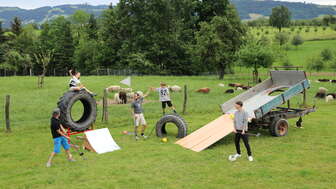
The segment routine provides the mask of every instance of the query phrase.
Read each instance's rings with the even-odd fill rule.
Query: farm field
[[[293,26],[289,28],[283,28],[282,31],[288,34],[292,37],[298,34],[302,36],[303,39],[307,41],[324,40],[336,39],[336,32],[333,28],[329,27],[324,27],[304,26]],[[268,26],[264,26],[262,27],[250,27],[249,32],[254,35],[259,36],[265,36],[272,39],[274,38],[275,34],[279,32],[280,31],[276,28]]]
[[[132,129],[132,122],[129,111],[130,105],[113,105],[109,107],[109,123],[105,124],[101,122],[102,105],[98,105],[98,112],[96,128],[108,128],[116,141],[123,148],[118,151],[101,155],[90,153],[84,153],[89,159],[84,161],[73,151],[77,162],[71,163],[66,161],[63,151],[55,160],[52,168],[46,168],[45,164],[53,146],[49,126],[50,113],[56,106],[58,99],[67,89],[68,77],[47,77],[45,87],[37,90],[37,77],[0,77],[0,104],[3,105],[5,95],[10,93],[12,100],[11,113],[12,133],[4,133],[3,107],[0,111],[0,176],[0,188],[115,188],[193,188],[197,189],[210,188],[283,188],[333,188],[336,184],[334,167],[335,169],[336,148],[335,137],[336,127],[334,122],[336,101],[327,103],[322,100],[312,99],[320,86],[328,88],[330,92],[336,92],[336,84],[314,82],[318,77],[310,78],[312,86],[308,94],[308,102],[312,105],[316,104],[318,110],[304,118],[304,129],[298,129],[294,127],[296,120],[290,120],[291,125],[288,136],[279,138],[270,137],[267,130],[262,130],[262,136],[258,138],[249,138],[255,158],[255,162],[247,162],[244,148],[242,148],[244,157],[233,163],[226,160],[229,155],[235,153],[233,139],[233,135],[226,137],[205,151],[198,153],[187,150],[174,144],[177,131],[172,125],[168,130],[168,143],[161,143],[159,139],[153,136],[146,140],[135,141],[132,136],[123,135],[122,131]],[[184,77],[165,77],[155,76],[133,77],[132,89],[146,91],[149,87],[158,86],[160,81],[164,81],[171,85],[187,85],[189,97],[187,114],[183,116],[189,124],[189,130],[193,131],[222,115],[218,105],[239,94],[223,94],[230,87],[219,88],[218,83],[226,84],[236,82],[247,84],[252,78],[227,75],[224,81],[219,81],[216,76]],[[98,93],[97,101],[101,100],[104,88],[110,85],[117,84],[125,77],[83,76],[81,80],[90,89]],[[147,135],[162,115],[157,93],[151,93],[148,98],[151,102],[144,104],[145,115],[149,125]],[[182,110],[183,93],[172,93],[172,99],[178,110]],[[208,87],[212,89],[210,94],[199,94],[194,92],[201,87]],[[313,47],[302,45],[297,52],[309,54],[308,50]],[[298,105],[302,96],[293,98],[292,105]],[[320,41],[331,46],[334,41]],[[294,50],[291,56],[294,60],[295,55]]]

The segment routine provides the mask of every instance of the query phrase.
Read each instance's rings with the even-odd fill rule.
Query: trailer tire
[[[60,118],[61,124],[67,128],[69,128],[73,131],[82,131],[86,130],[95,122],[97,113],[97,105],[95,100],[87,91],[83,90],[79,91],[71,91],[67,92],[60,98],[58,103],[57,104],[61,114],[60,113]],[[80,101],[83,105],[84,112],[83,113],[80,119],[76,121],[72,119],[71,112],[72,106],[78,101]]]
[[[164,115],[156,124],[156,135],[161,138],[165,136],[167,133],[165,128],[167,123],[171,123],[175,124],[178,129],[178,133],[177,138],[182,138],[186,136],[187,136],[187,125],[184,119],[181,117],[177,115],[173,114],[166,114],[168,115]]]
[[[279,137],[286,136],[288,133],[289,124],[287,120],[285,119],[278,119],[280,120],[276,120],[271,124],[270,128],[270,132],[272,136]]]

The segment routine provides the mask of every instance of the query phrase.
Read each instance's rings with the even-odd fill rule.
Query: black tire
[[[182,138],[186,136],[187,136],[187,125],[183,118],[177,115],[173,114],[169,114],[165,115],[157,122],[156,127],[156,134],[157,136],[162,138],[163,137],[167,134],[166,131],[165,127],[167,123],[172,123],[176,125],[178,129],[178,133],[177,138]]]
[[[270,128],[270,132],[272,136],[279,137],[286,136],[288,134],[289,124],[287,120],[285,119],[280,119],[275,121],[271,124]]]
[[[66,93],[59,99],[58,106],[61,112],[60,119],[62,125],[66,127],[71,129],[73,131],[82,131],[86,130],[95,122],[97,113],[97,105],[95,99],[87,92],[83,90],[79,91],[70,91]],[[81,101],[83,105],[84,111],[81,117],[78,121],[74,121],[71,115],[71,111],[72,107],[77,101]]]

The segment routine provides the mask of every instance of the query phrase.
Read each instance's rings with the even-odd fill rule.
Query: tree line
[[[61,16],[40,25],[30,24],[23,26],[19,18],[14,18],[9,29],[3,29],[0,24],[0,69],[14,72],[21,75],[31,73],[48,74],[52,73],[61,74],[66,74],[68,69],[76,69],[86,74],[95,74],[97,69],[103,68],[116,69],[130,69],[141,74],[193,75],[207,72],[217,72],[222,78],[235,61],[235,55],[242,43],[246,30],[240,19],[234,6],[227,0],[207,0],[203,1],[193,0],[150,0],[146,1],[128,0],[122,0],[115,6],[110,6],[98,18],[83,11],[78,11],[73,15],[66,17]]]
[[[288,40],[281,31],[276,36],[281,48],[271,43],[265,38],[258,38],[248,35],[247,25],[242,22],[234,6],[227,0],[149,0],[145,1],[131,0],[121,0],[116,6],[111,6],[98,17],[80,10],[68,17],[61,16],[40,25],[34,24],[23,25],[19,18],[14,18],[9,29],[3,29],[0,22],[0,70],[13,72],[19,75],[42,75],[42,83],[44,75],[66,75],[69,69],[74,69],[86,74],[96,74],[98,69],[107,69],[118,70],[127,69],[139,74],[174,75],[197,75],[205,73],[217,73],[222,80],[226,73],[232,73],[234,66],[238,65],[252,68],[256,80],[258,75],[258,67],[269,67],[278,59],[287,60],[281,47]],[[291,14],[286,7],[280,6],[273,9],[269,24],[279,29],[286,27],[291,23]],[[304,42],[298,35],[291,44],[298,46]]]

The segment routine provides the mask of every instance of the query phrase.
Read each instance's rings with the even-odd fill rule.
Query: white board
[[[121,149],[120,148],[116,143],[112,137],[108,129],[107,128],[103,128],[103,129],[94,130],[85,132],[85,134],[87,138],[88,141],[94,150],[99,154],[110,152],[117,150]]]

